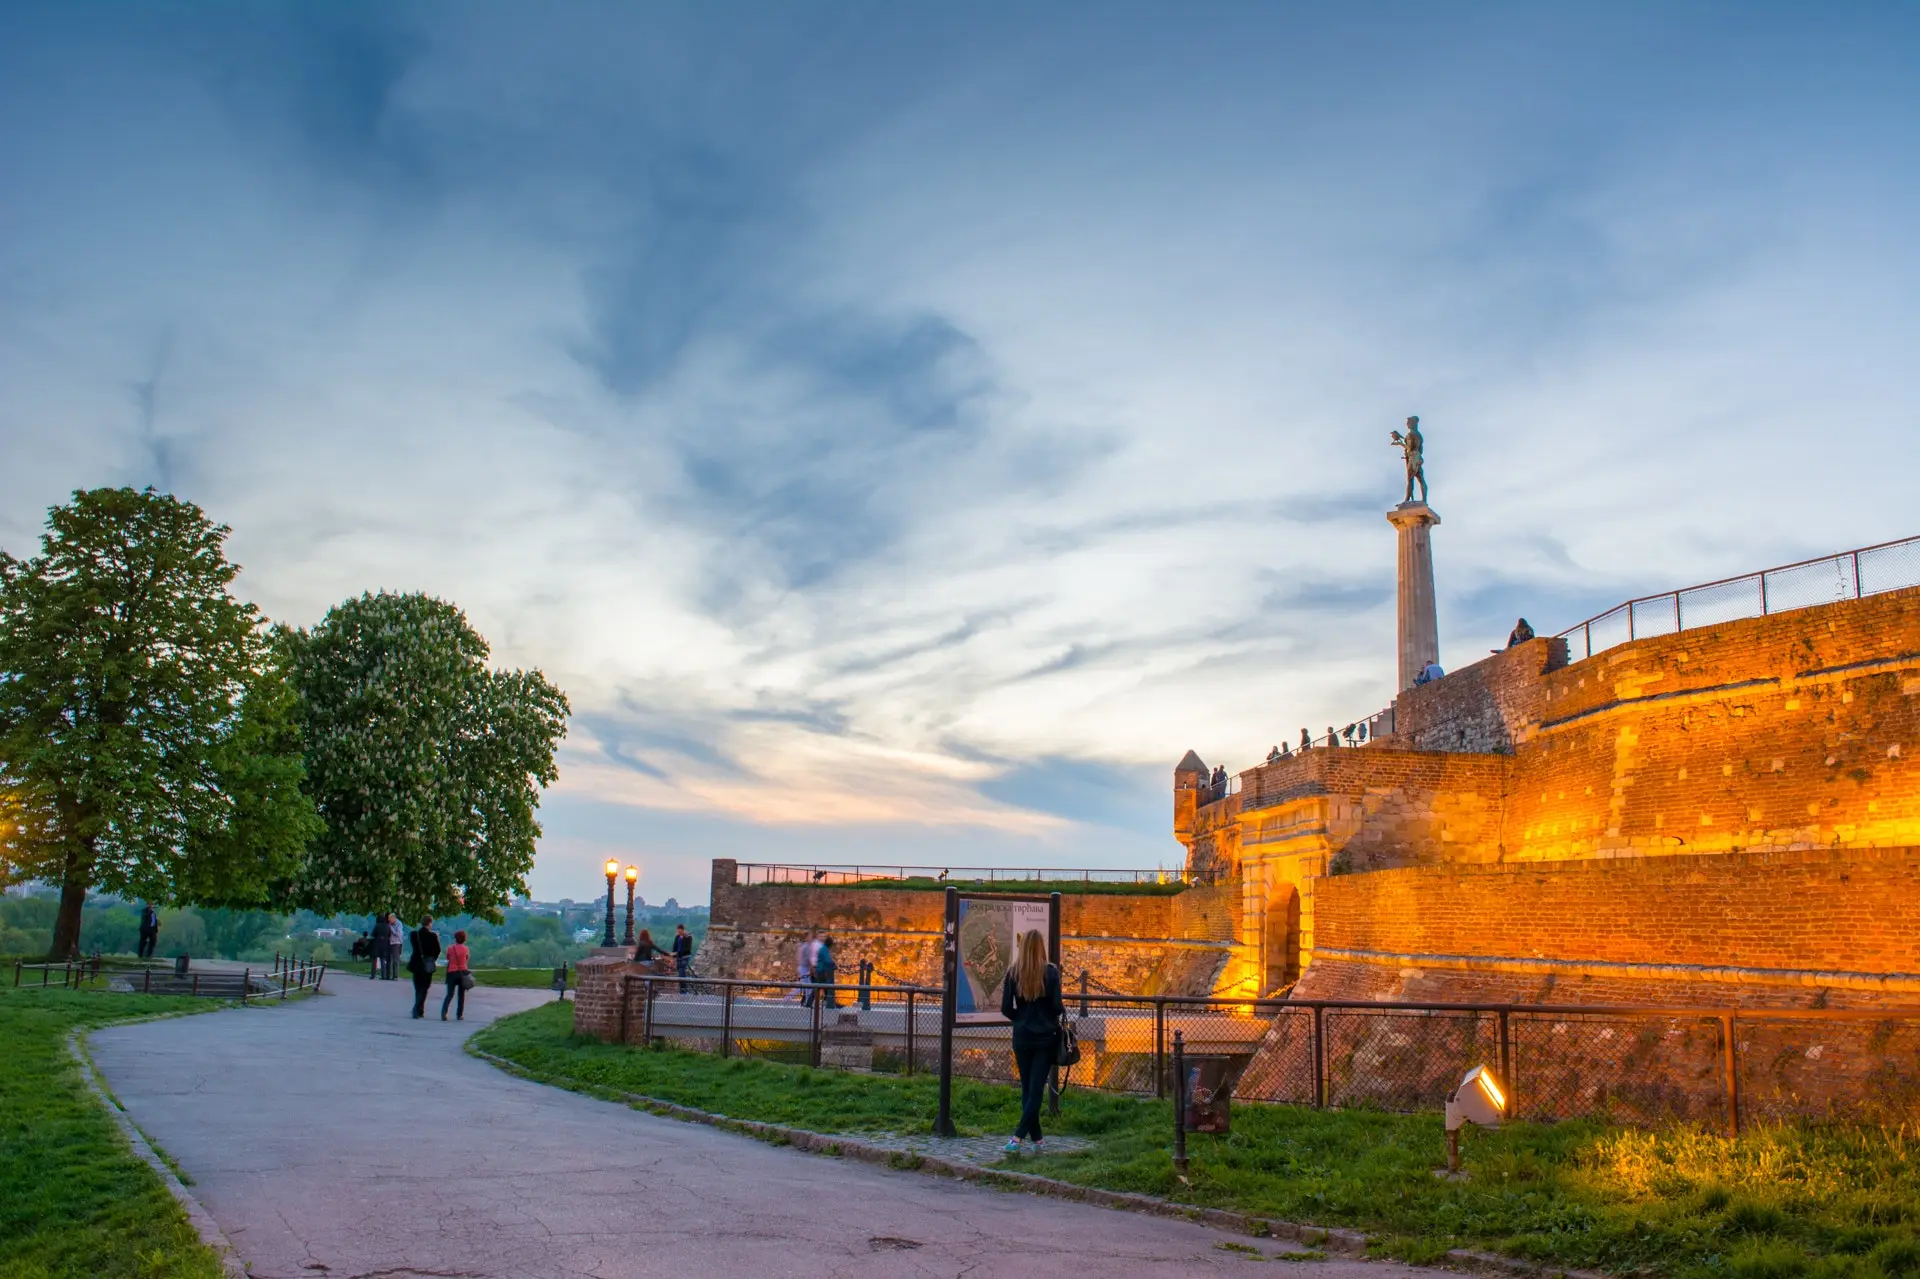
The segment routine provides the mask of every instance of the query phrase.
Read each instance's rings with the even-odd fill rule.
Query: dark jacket
[[[441,944],[437,933],[425,926],[410,933],[412,952],[408,962],[409,971],[416,974],[430,972],[441,953]]]
[[[649,962],[658,957],[662,952],[650,939],[637,944],[633,957],[636,961]]]
[[[672,954],[677,957],[690,957],[693,951],[692,939],[690,935],[677,933],[672,940]]]
[[[823,945],[817,955],[812,974],[812,979],[816,984],[829,985],[834,983],[837,969],[831,948]]]
[[[143,912],[139,926],[140,932],[154,934],[158,931],[160,924],[157,913],[152,907],[148,905]]]
[[[375,920],[371,932],[371,943],[376,946],[383,947],[387,946],[391,939],[392,930],[390,922],[383,915]]]
[[[1011,1023],[1014,1042],[1022,1046],[1052,1041],[1057,1033],[1060,1020],[1064,1013],[1059,968],[1051,963],[1046,966],[1043,992],[1037,1000],[1027,1000],[1018,995],[1014,969],[1009,967],[1003,985],[1001,1013]]]

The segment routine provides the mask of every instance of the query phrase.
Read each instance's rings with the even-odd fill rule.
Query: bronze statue
[[[1412,504],[1414,486],[1417,481],[1420,489],[1420,502],[1425,503],[1428,499],[1427,483],[1424,476],[1423,457],[1423,437],[1418,429],[1418,416],[1410,416],[1406,423],[1407,429],[1404,435],[1398,430],[1390,432],[1391,442],[1399,447],[1404,455],[1407,477],[1405,504]]]

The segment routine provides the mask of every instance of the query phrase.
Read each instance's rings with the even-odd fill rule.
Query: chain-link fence
[[[1586,1116],[1637,1127],[1684,1121],[1736,1128],[1742,1122],[1789,1120],[1912,1122],[1920,1119],[1920,1010],[1810,1010],[1266,1001],[1105,993],[1083,981],[1065,1000],[1083,1056],[1064,1076],[1066,1086],[1140,1095],[1168,1095],[1172,1045],[1177,1031],[1189,1061],[1216,1059],[1239,1101],[1419,1112],[1438,1110],[1469,1069],[1485,1064],[1502,1080],[1514,1118],[1543,1122]],[[636,976],[627,978],[622,1038],[631,1043],[665,1041],[696,1050],[864,1072],[935,1073],[940,1069],[941,991],[906,985],[838,985]],[[952,1031],[954,1077],[1011,1084],[1017,1077],[1006,1026],[959,1024]]]
[[[1560,633],[1569,641],[1570,660],[1579,660],[1623,643],[1726,622],[1861,597],[1920,584],[1920,538],[1908,538],[1629,601]]]

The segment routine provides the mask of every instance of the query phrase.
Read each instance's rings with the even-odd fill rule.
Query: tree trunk
[[[83,860],[79,854],[70,854],[61,888],[61,897],[54,927],[50,958],[61,959],[79,956],[82,911],[89,885],[91,858]]]

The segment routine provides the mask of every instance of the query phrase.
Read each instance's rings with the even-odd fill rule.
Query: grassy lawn
[[[0,1279],[39,1279],[54,1276],[127,1276],[141,1279],[216,1278],[223,1273],[215,1253],[203,1246],[185,1216],[150,1168],[128,1149],[118,1129],[87,1088],[64,1046],[69,1031],[168,1011],[203,1011],[221,1005],[207,1000],[0,987],[0,1171]]]
[[[1239,1106],[1230,1137],[1190,1136],[1190,1185],[1180,1184],[1170,1168],[1171,1110],[1166,1102],[1070,1091],[1051,1130],[1094,1139],[1089,1153],[1016,1160],[1018,1168],[1067,1181],[1374,1234],[1386,1254],[1423,1262],[1456,1247],[1476,1247],[1558,1264],[1654,1275],[1783,1279],[1792,1276],[1920,1276],[1920,1135],[1908,1131],[1771,1128],[1733,1140],[1685,1128],[1654,1134],[1578,1122],[1471,1133],[1464,1145],[1468,1181],[1451,1183],[1432,1176],[1445,1157],[1440,1117],[1271,1106]],[[618,1048],[571,1035],[571,1006],[553,1005],[498,1021],[475,1036],[475,1045],[560,1086],[617,1089],[733,1116],[834,1133],[930,1131],[935,1079],[857,1075],[678,1051]],[[1018,1107],[1012,1088],[956,1081],[955,1116],[964,1133],[1010,1133]]]
[[[551,989],[554,967],[518,968],[497,968],[475,967],[473,971],[477,987],[495,987]],[[572,984],[572,968],[569,964],[569,989]]]

